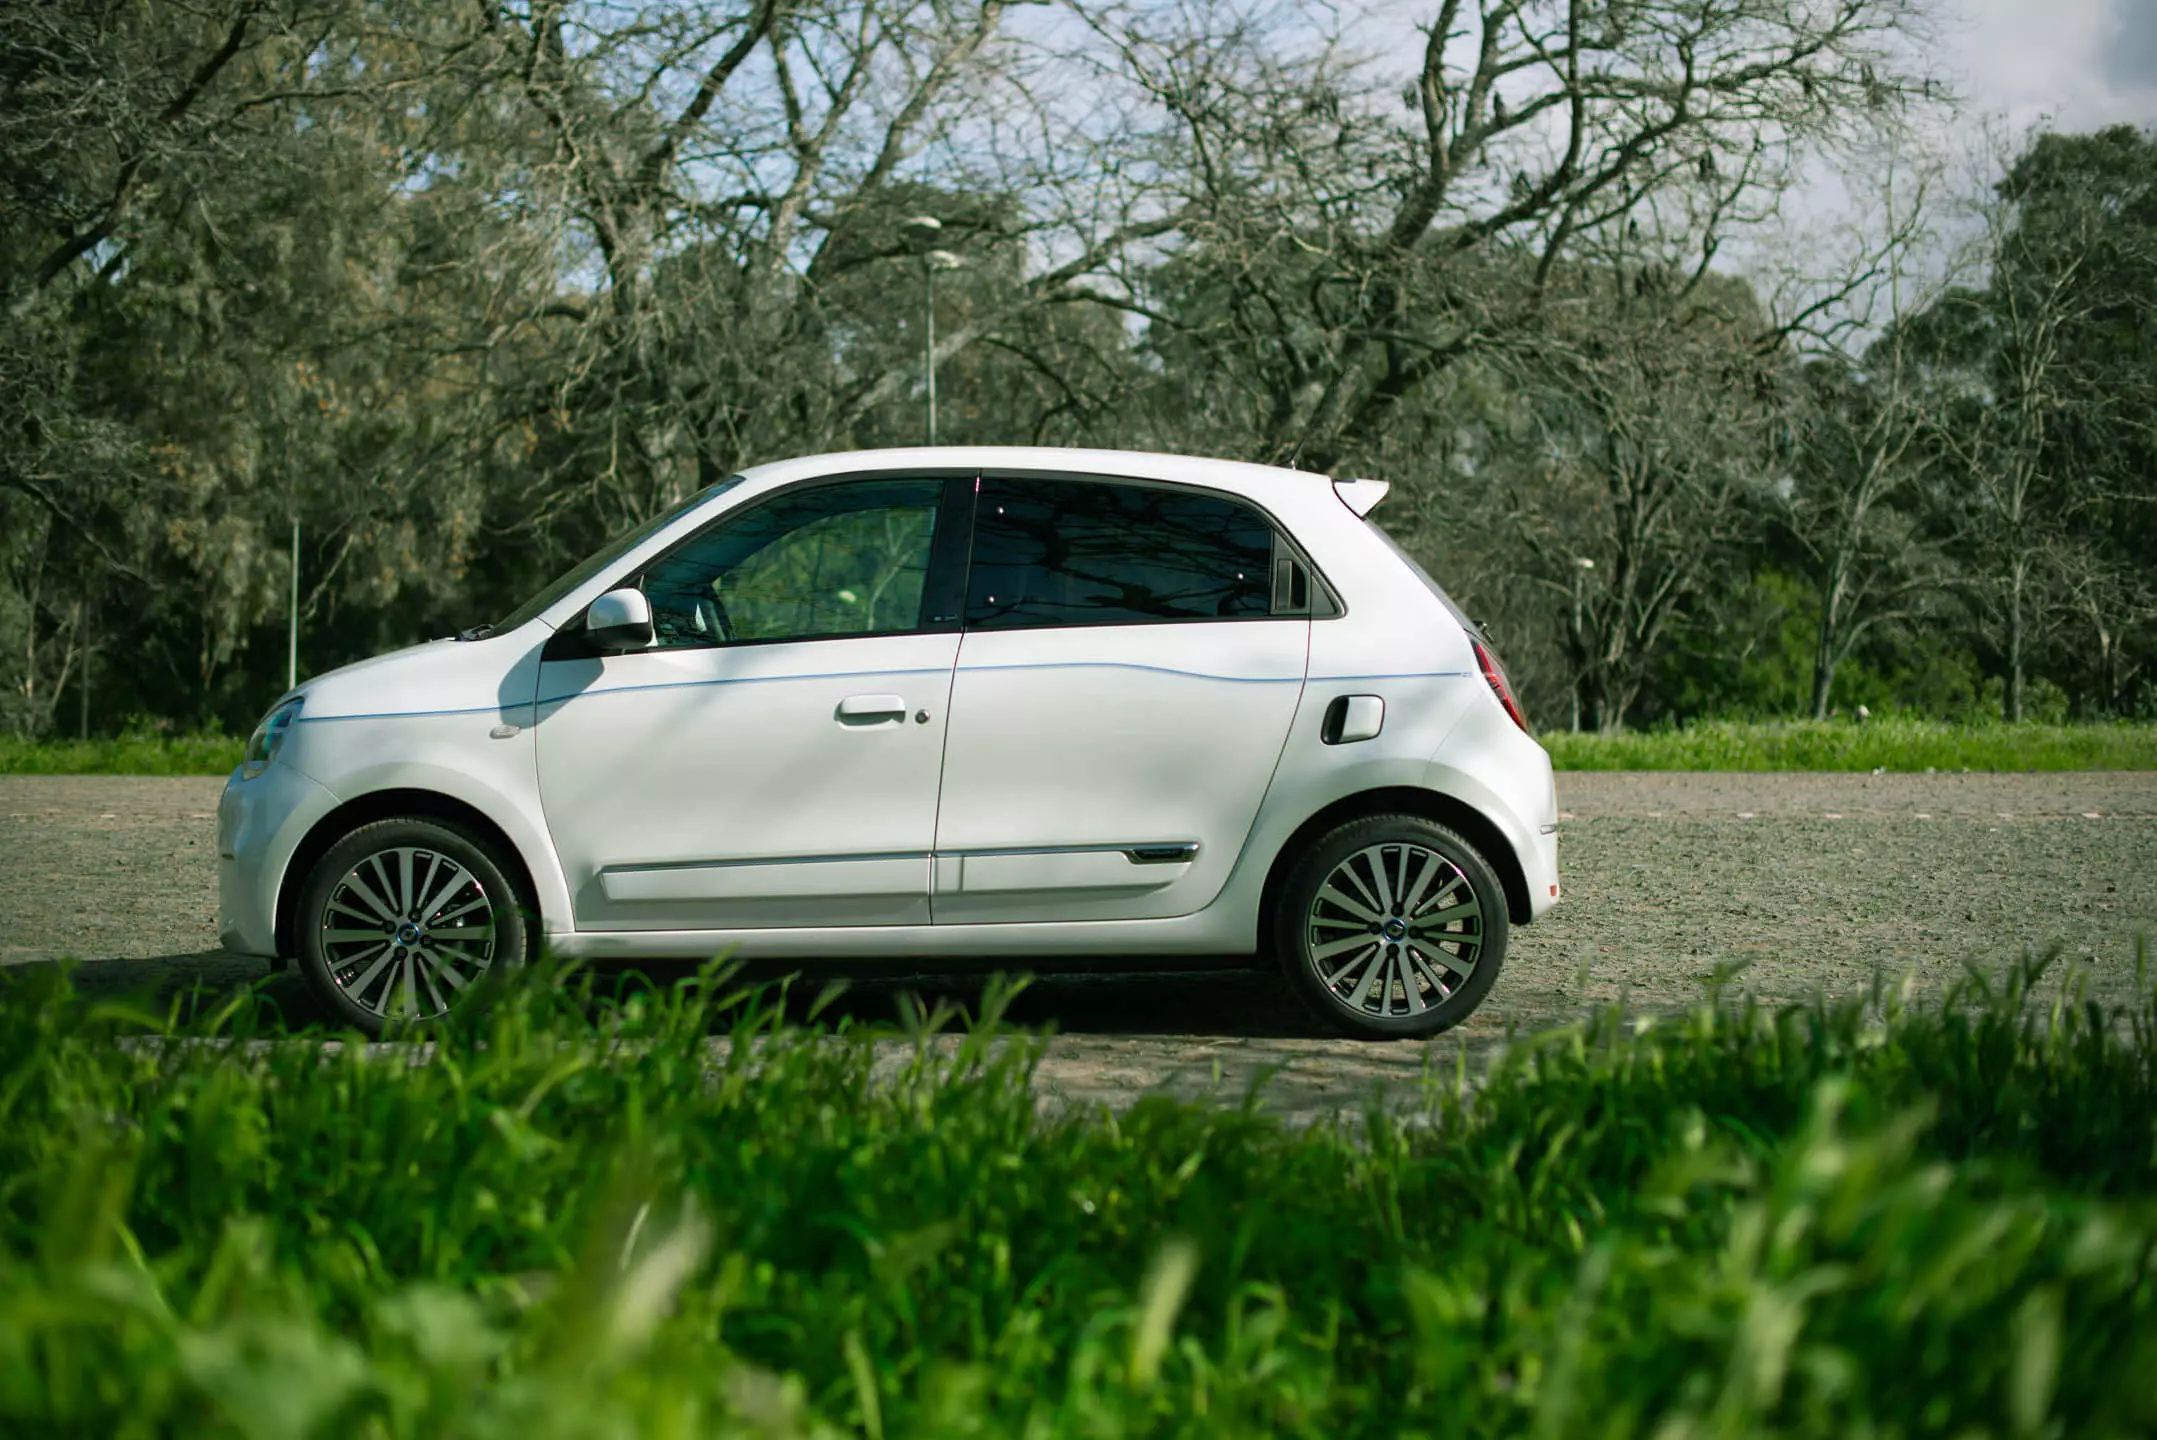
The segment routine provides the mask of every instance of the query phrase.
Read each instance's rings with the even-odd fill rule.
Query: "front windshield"
[[[617,536],[528,599],[493,627],[494,633],[505,633],[529,622],[571,592],[608,568],[628,552],[693,508],[737,486],[743,477],[735,476],[708,486],[653,518]]]

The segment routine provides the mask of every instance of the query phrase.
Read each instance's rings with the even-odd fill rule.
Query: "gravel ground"
[[[1988,966],[2058,945],[2103,999],[2122,1000],[2135,986],[2135,938],[2157,934],[2157,773],[1907,775],[1579,773],[1561,775],[1563,905],[1515,935],[1506,970],[1481,1012],[1433,1045],[1361,1043],[1320,1036],[1264,975],[1236,971],[1042,977],[1014,1006],[1014,1019],[1058,1028],[1041,1079],[1054,1102],[1122,1104],[1152,1090],[1237,1097],[1263,1077],[1269,1106],[1297,1119],[1358,1110],[1381,1082],[1396,1099],[1412,1098],[1426,1072],[1448,1075],[1463,1057],[1474,1068],[1511,1037],[1569,1023],[1590,1006],[1620,999],[1645,1012],[1686,1006],[1719,966],[1745,965],[1742,985],[1770,1000],[1861,993],[1877,973],[1935,995],[1973,963]],[[98,988],[175,990],[195,981],[221,986],[262,977],[266,967],[216,949],[213,814],[221,781],[194,777],[0,777],[0,966],[78,957],[88,962],[80,982]],[[840,1011],[885,1020],[907,992],[968,1006],[978,998],[979,977],[864,977],[857,969]],[[289,1016],[308,1018],[306,994],[286,974],[270,987]]]

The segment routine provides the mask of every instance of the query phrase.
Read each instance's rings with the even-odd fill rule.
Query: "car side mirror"
[[[628,651],[646,648],[654,641],[654,628],[649,600],[641,591],[632,586],[605,593],[593,602],[585,614],[585,632],[588,640],[599,649],[607,651]]]

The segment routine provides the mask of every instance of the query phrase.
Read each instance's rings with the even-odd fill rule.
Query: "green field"
[[[1560,770],[1783,771],[1923,771],[2142,770],[2157,768],[2157,724],[1960,724],[1884,716],[1868,721],[1702,722],[1684,727],[1608,735],[1562,732],[1538,734]]]
[[[524,985],[488,1020],[443,1033],[431,1055],[294,1041],[177,1043],[151,1018],[77,998],[49,973],[0,989],[0,1434],[469,1436],[944,1435],[2131,1435],[2157,1428],[2156,1003],[2119,1017],[2084,1008],[2031,965],[2002,992],[1974,986],[1937,1008],[1710,1008],[1644,1033],[1615,1014],[1516,1051],[1471,1098],[1435,1086],[1415,1118],[1291,1132],[1255,1112],[1142,1100],[1124,1113],[1039,1117],[1028,1084],[1038,1040],[984,1023],[955,1054],[899,1042],[904,1068],[872,1077],[869,1032],[811,1033],[703,983],[597,1003],[575,985]],[[253,1022],[244,997],[191,1029],[244,1040]],[[722,1061],[704,1043],[716,1024],[734,1043]]]
[[[137,734],[88,740],[32,741],[0,735],[0,774],[227,775],[239,765],[245,740],[218,735],[164,736]]]
[[[1687,727],[1606,735],[1552,731],[1537,734],[1560,770],[1920,771],[2135,770],[2157,769],[2157,724],[1958,724],[1887,717],[1866,722],[1701,722]],[[85,741],[32,742],[0,736],[0,774],[224,775],[238,765],[243,741],[221,736],[129,736]]]

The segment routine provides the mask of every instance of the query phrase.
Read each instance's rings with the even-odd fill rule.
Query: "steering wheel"
[[[699,595],[694,603],[698,627],[718,643],[731,643],[734,638],[731,623],[723,604],[715,594]]]

